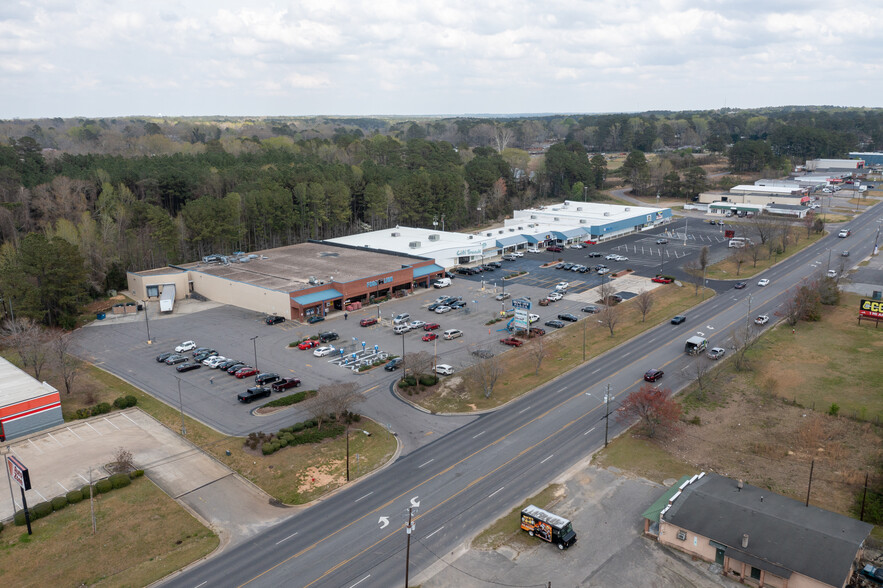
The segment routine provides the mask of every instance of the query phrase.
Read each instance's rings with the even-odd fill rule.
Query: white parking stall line
[[[36,494],[40,496],[41,499],[45,502],[48,500],[37,490],[33,488],[32,489]]]
[[[117,426],[105,417],[102,419],[107,422],[116,429],[119,430],[121,430]]]
[[[555,455],[553,454],[552,454],[540,462],[541,464],[544,463],[550,459]]]
[[[433,458],[424,463],[417,467],[420,469],[434,461],[434,458]]]
[[[60,447],[64,447],[64,445],[55,438],[51,433],[47,433],[48,438],[49,437],[57,443]]]
[[[587,435],[593,431],[594,431],[596,427],[594,427],[586,431],[583,435],[583,436]]]
[[[138,424],[124,413],[119,413],[121,414],[119,415],[124,417],[135,425],[137,426]]]
[[[57,481],[56,482],[57,484],[62,487],[65,492],[67,492],[69,491],[64,485]]]
[[[299,533],[297,532],[294,533],[284,538],[277,542],[276,541],[276,545],[278,545],[287,540],[297,535]]]
[[[502,487],[500,488],[488,496],[489,499],[504,489],[504,487]]]
[[[34,444],[33,440],[29,439],[28,440],[29,442],[31,446],[32,446],[42,455],[44,452],[35,444]]]
[[[425,537],[424,539],[428,539],[432,537],[435,534],[444,529],[444,525]]]
[[[73,431],[70,427],[66,427],[66,429],[76,437],[78,438],[76,439],[83,439]]]
[[[369,496],[373,494],[374,493],[373,491],[368,493],[367,494],[362,496],[354,501],[354,503],[356,503]]]
[[[82,475],[78,473],[77,474],[82,480],[88,484],[89,482],[89,480]]]
[[[100,436],[104,436],[103,435],[88,423],[85,423],[86,425]]]

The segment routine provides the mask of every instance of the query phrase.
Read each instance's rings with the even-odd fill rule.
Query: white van
[[[436,373],[440,375],[452,375],[454,371],[453,367],[447,364],[438,364],[436,367]]]
[[[439,289],[437,288],[442,288],[446,287],[451,286],[452,282],[453,281],[449,278],[442,278],[433,283],[433,287]]]
[[[411,330],[410,326],[407,324],[402,323],[404,324],[399,324],[394,327],[394,333],[397,334],[403,334]]]
[[[461,337],[463,334],[461,330],[457,329],[448,329],[443,334],[443,338],[446,340],[451,340],[455,338]]]
[[[410,320],[410,315],[407,313],[402,313],[395,316],[393,322],[394,325],[398,325],[408,323]]]

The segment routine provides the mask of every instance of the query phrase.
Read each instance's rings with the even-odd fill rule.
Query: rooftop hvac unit
[[[491,237],[493,235],[492,232],[490,232],[486,233],[487,238],[488,237]]]
[[[391,237],[400,237],[401,235],[401,233],[397,232],[392,232],[391,235]]]
[[[587,223],[587,220],[585,219],[580,219],[580,223],[583,224]]]
[[[554,217],[554,221],[558,222],[559,220],[560,222],[560,218],[558,217]]]
[[[421,242],[419,241],[414,241],[409,243],[409,248],[414,249],[420,248],[421,246]]]
[[[509,228],[509,232],[515,232],[515,229],[511,228]]]
[[[428,240],[431,241],[437,241],[440,239],[440,235],[436,234],[431,234],[428,236]]]
[[[315,276],[310,276],[308,280],[308,281],[311,285],[315,285],[317,282],[317,278],[316,280]]]
[[[530,214],[530,219],[534,220],[537,219],[537,216],[532,214],[531,216]]]
[[[630,207],[625,207],[624,210],[625,212],[629,212],[630,211]]]
[[[473,239],[474,237],[474,235],[468,235],[468,239]]]
[[[577,207],[576,209],[577,211],[581,211],[584,209],[581,207]]]
[[[605,212],[604,211],[603,216],[608,217],[610,216],[610,212]]]
[[[248,259],[258,259],[261,257],[257,254],[250,254],[246,257],[248,257]]]

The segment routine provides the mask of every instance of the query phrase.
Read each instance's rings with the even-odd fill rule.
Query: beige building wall
[[[291,319],[291,305],[288,293],[259,287],[196,271],[190,271],[193,287],[193,291],[213,301],[252,310],[266,314],[274,314],[282,316],[287,319]]]
[[[798,573],[792,573],[791,577],[786,579],[761,570],[761,581],[751,578],[751,566],[725,556],[724,561],[724,572],[728,577],[738,580],[743,580],[745,585],[761,586],[773,588],[830,588],[830,585],[818,581]],[[695,556],[710,562],[714,562],[716,557],[716,548],[711,545],[708,537],[696,534],[661,520],[658,541],[663,544]],[[686,540],[680,541],[677,537],[679,531],[686,532]],[[844,585],[838,588],[843,588],[848,578],[844,578]]]
[[[175,284],[175,299],[178,300],[184,299],[189,293],[189,276],[188,272],[172,269],[174,268],[163,268],[163,269],[137,274],[131,272],[127,273],[128,294],[133,298],[139,300],[148,300],[147,296],[146,287],[154,285]],[[156,296],[154,300],[159,299]]]

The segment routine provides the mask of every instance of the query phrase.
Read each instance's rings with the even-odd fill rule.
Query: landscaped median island
[[[719,262],[708,266],[704,276],[708,279],[728,279],[749,278],[769,268],[779,261],[792,256],[826,236],[825,231],[817,231],[812,226],[788,225],[788,239],[783,239],[781,234],[765,236],[763,242],[755,236],[750,237],[757,240],[753,245],[742,247],[732,247],[727,257]],[[737,235],[753,235],[751,223],[742,223],[737,230]],[[702,270],[697,267],[686,267],[687,271],[701,276]],[[772,233],[775,226],[767,229]]]
[[[583,344],[585,340],[585,361],[589,360],[686,310],[713,295],[713,291],[679,286],[675,284],[667,284],[652,290],[645,318],[638,297],[612,306],[613,310],[609,320],[605,323],[605,313],[588,314],[570,327],[526,340],[526,344],[507,352],[479,358],[473,366],[460,370],[454,375],[443,379],[440,385],[411,391],[408,400],[434,413],[454,413],[493,409],[517,398],[583,363]]]

